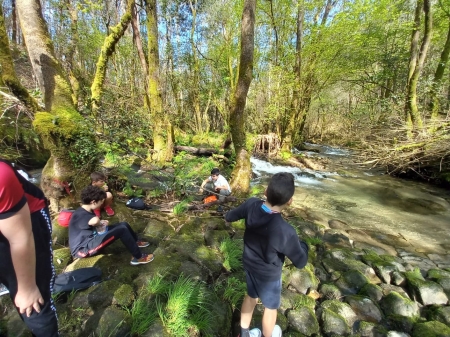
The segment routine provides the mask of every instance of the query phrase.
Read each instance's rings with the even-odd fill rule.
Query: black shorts
[[[247,291],[248,295],[253,298],[260,298],[262,303],[266,308],[271,309],[277,309],[280,305],[282,283],[281,280],[281,275],[279,280],[271,281],[263,281],[257,278],[255,275],[245,271],[246,275]]]

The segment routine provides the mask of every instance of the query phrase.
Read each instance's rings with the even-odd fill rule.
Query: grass
[[[223,298],[231,304],[233,309],[234,310],[239,304],[243,299],[246,293],[247,289],[246,283],[241,281],[238,279],[234,277],[230,277],[226,279],[225,291],[224,289],[224,291]]]
[[[234,271],[242,269],[242,252],[243,254],[242,245],[242,240],[233,240],[229,238],[225,238],[221,243],[219,249],[222,254],[223,254],[224,258],[223,267],[228,271]]]
[[[188,208],[189,200],[184,200],[182,201],[173,207],[173,211],[174,215],[178,216],[179,215],[183,214]]]
[[[315,237],[306,237],[302,239],[304,242],[311,246],[316,246],[314,245],[322,244],[323,242],[323,240],[319,238]]]

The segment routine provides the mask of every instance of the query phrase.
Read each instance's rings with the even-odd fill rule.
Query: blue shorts
[[[264,281],[260,280],[252,274],[245,270],[246,275],[247,291],[248,295],[252,298],[260,298],[262,303],[266,308],[271,309],[276,309],[280,306],[281,292],[282,284],[281,279],[274,281]]]

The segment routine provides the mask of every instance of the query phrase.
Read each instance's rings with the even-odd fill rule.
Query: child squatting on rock
[[[283,219],[280,212],[291,204],[295,188],[293,175],[289,173],[277,173],[271,179],[265,193],[266,201],[255,198],[250,198],[238,207],[226,213],[225,218],[226,222],[233,222],[241,219],[245,219],[243,263],[246,275],[247,293],[242,304],[240,321],[241,329],[240,337],[279,337],[282,333],[281,328],[276,324],[277,310],[280,305],[282,283],[281,280],[282,268],[286,255],[297,268],[302,268],[307,264],[308,256],[308,246],[300,240],[294,228]],[[257,328],[249,330],[251,319],[259,297],[265,308],[262,320],[262,332]]]
[[[82,258],[95,255],[98,251],[118,239],[120,239],[132,256],[130,263],[132,265],[146,264],[152,261],[154,257],[153,254],[146,254],[142,253],[140,248],[148,247],[149,243],[138,239],[136,234],[127,222],[121,222],[110,226],[106,220],[101,221],[98,216],[94,215],[95,210],[101,207],[106,197],[106,193],[102,188],[91,185],[82,190],[81,195],[82,206],[77,209],[73,214],[69,223],[69,246],[73,257]],[[98,225],[107,226],[106,231],[103,227],[101,232],[96,228]]]
[[[110,192],[107,184],[106,183],[107,177],[101,172],[93,172],[90,176],[91,180],[91,184],[92,186],[96,186],[102,188],[106,193],[106,197],[103,204],[101,208],[94,210],[95,215],[100,218],[101,218],[101,209],[103,208],[109,217],[114,215],[114,211],[111,207],[113,200],[113,196],[111,192]]]

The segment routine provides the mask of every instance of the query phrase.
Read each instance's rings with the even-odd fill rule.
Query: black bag
[[[141,198],[135,197],[130,199],[129,199],[126,204],[127,207],[138,210],[144,210],[147,208],[144,202]]]
[[[100,269],[93,267],[88,267],[86,268],[81,268],[73,271],[60,274],[55,278],[53,293],[69,292],[79,290],[85,289],[102,282],[102,273]]]

